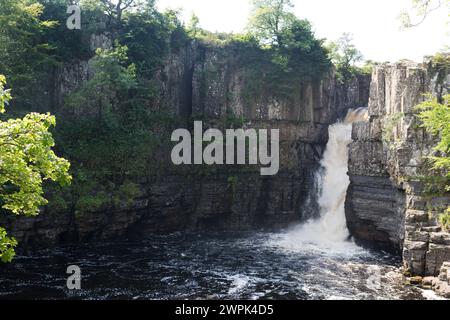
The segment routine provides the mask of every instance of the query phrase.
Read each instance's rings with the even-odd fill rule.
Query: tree
[[[253,8],[249,26],[249,31],[256,36],[257,39],[263,44],[274,46],[282,46],[283,42],[283,32],[291,26],[294,21],[298,20],[292,12],[293,6],[291,0],[253,0]]]
[[[55,145],[52,135],[49,131],[50,127],[55,126],[56,121],[54,116],[47,114],[30,113],[22,119],[11,119],[7,121],[0,121],[0,205],[3,210],[18,215],[34,216],[38,214],[40,206],[47,204],[47,200],[43,196],[43,181],[48,180],[56,181],[63,185],[70,183],[71,177],[68,172],[70,165],[68,161],[57,156],[52,149]],[[15,239],[8,237],[4,228],[0,228],[0,261],[5,262],[11,261],[14,255],[14,248],[18,243]],[[0,74],[0,113],[5,113],[5,106],[11,98],[10,91],[5,89],[5,77]]]
[[[194,38],[201,32],[201,30],[199,26],[199,19],[197,15],[194,14],[196,13],[192,13],[189,23],[187,24],[187,28],[186,28],[189,35]]]
[[[310,21],[298,19],[293,12],[293,3],[289,0],[253,0],[253,9],[248,28],[250,35],[254,37],[266,50],[267,54],[270,55],[273,68],[270,73],[272,77],[269,81],[276,82],[280,84],[286,81],[290,82],[294,79],[300,81],[314,79],[320,79],[330,68],[330,62],[327,56],[326,50],[323,46],[323,40],[317,39],[314,34]]]
[[[281,56],[285,57],[286,66],[285,70],[298,75],[299,79],[308,79],[306,78],[320,79],[324,73],[330,70],[331,64],[327,55],[327,51],[323,44],[323,40],[316,38],[311,25],[308,20],[301,20],[296,18],[291,23],[291,25],[283,30],[282,35],[283,43],[281,47],[277,50]]]
[[[81,5],[86,8],[92,11],[99,11],[107,15],[110,28],[112,32],[114,38],[118,32],[119,32],[122,26],[125,14],[128,11],[133,11],[137,12],[142,11],[153,11],[155,4],[155,0],[81,0]]]
[[[34,0],[1,0],[0,5],[0,74],[4,74],[8,79],[15,92],[20,99],[16,104],[32,103],[29,101],[25,101],[31,89],[38,86],[41,74],[50,65],[54,62],[49,54],[51,47],[42,36],[45,31],[54,27],[57,22],[48,20],[42,20],[41,16],[44,9],[43,5]]]
[[[412,12],[404,11],[400,13],[399,17],[401,24],[403,28],[408,28],[415,27],[423,23],[427,19],[429,15],[435,11],[440,9],[445,8],[450,12],[450,0],[411,0],[412,6]]]
[[[362,61],[363,57],[360,51],[356,48],[352,42],[352,35],[348,33],[344,33],[336,42],[332,42],[328,45],[328,49],[330,53],[330,57],[333,63],[336,67],[338,78],[343,84],[347,84],[356,74],[358,72],[357,63]]]
[[[71,108],[74,113],[81,113],[88,114],[97,113],[99,121],[108,120],[111,113],[118,105],[121,95],[127,95],[129,90],[135,87],[136,83],[135,76],[135,64],[125,65],[128,59],[127,54],[128,47],[124,46],[120,46],[117,41],[114,49],[97,49],[96,54],[92,62],[94,76],[90,80],[84,83],[79,90],[71,94],[67,100],[66,107]],[[83,107],[82,112],[78,111]]]

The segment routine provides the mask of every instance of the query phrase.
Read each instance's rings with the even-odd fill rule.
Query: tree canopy
[[[282,46],[283,42],[283,37],[286,31],[289,30],[293,23],[298,20],[292,12],[293,6],[291,0],[253,0],[253,7],[248,28],[251,33],[255,35],[260,42],[264,44],[271,45]]]
[[[250,33],[263,47],[272,51],[272,61],[281,69],[285,77],[288,73],[295,78],[300,79],[320,79],[326,71],[330,70],[331,64],[329,60],[327,51],[323,46],[324,41],[316,38],[311,25],[309,21],[297,18],[293,12],[293,3],[289,0],[253,0],[253,8],[248,27]]]
[[[48,180],[56,181],[63,185],[70,183],[71,177],[68,172],[70,165],[68,161],[57,156],[52,149],[55,145],[52,135],[49,131],[50,127],[55,126],[56,121],[54,116],[47,114],[30,113],[22,119],[11,119],[7,121],[0,121],[0,205],[3,210],[17,215],[22,214],[28,216],[38,215],[40,206],[47,204],[47,200],[43,196],[44,192],[42,187],[43,181]],[[4,262],[10,261],[14,255],[14,247],[17,243],[14,239],[7,237],[5,229],[0,228],[0,259]],[[5,77],[0,74],[0,113],[5,113],[5,106],[11,98],[10,91],[5,89]]]
[[[424,22],[434,11],[441,10],[446,10],[450,15],[450,0],[411,0],[411,4],[412,6],[411,10],[405,10],[400,13],[399,17],[401,24],[403,28],[409,28],[418,26]]]
[[[341,82],[347,83],[357,74],[359,70],[356,64],[362,61],[363,57],[361,53],[355,46],[352,42],[352,35],[348,33],[344,33],[337,41],[329,43],[328,48],[332,62],[336,67],[338,77]]]

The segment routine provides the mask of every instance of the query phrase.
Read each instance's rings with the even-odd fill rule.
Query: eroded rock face
[[[436,142],[419,126],[414,107],[424,100],[423,93],[443,94],[448,85],[436,86],[435,76],[431,74],[426,63],[420,64],[405,61],[397,64],[376,66],[370,90],[369,109],[370,118],[368,122],[355,124],[353,130],[353,142],[350,146],[349,171],[351,184],[347,197],[346,213],[349,229],[356,239],[396,250],[402,252],[405,270],[414,275],[438,276],[442,263],[449,260],[450,248],[447,233],[442,233],[437,220],[439,208],[446,208],[450,203],[449,196],[425,197],[425,185],[419,177],[425,175],[429,169],[424,160],[426,156],[430,155]]]
[[[291,84],[295,89],[288,95],[265,85],[253,87],[251,82],[256,79],[246,77],[251,67],[242,62],[239,58],[239,52],[234,49],[207,45],[194,41],[168,57],[166,65],[157,75],[161,83],[162,93],[161,104],[169,108],[175,113],[182,115],[201,115],[208,118],[222,118],[231,113],[237,117],[243,117],[249,121],[280,121],[328,125],[332,123],[340,116],[345,116],[347,109],[367,106],[369,96],[370,76],[358,76],[345,88],[336,79],[333,71],[323,77],[322,81],[306,81]],[[256,80],[263,79],[266,71],[261,68]]]
[[[336,81],[332,71],[321,81],[306,81],[295,87],[292,98],[263,88],[249,96],[245,89],[248,85],[243,74],[247,67],[238,63],[238,52],[224,47],[207,46],[194,41],[170,53],[161,69],[154,76],[160,87],[159,101],[154,106],[170,111],[186,120],[187,126],[192,125],[192,118],[204,118],[204,129],[215,125],[231,113],[236,117],[244,116],[247,127],[280,129],[280,170],[277,176],[263,178],[257,169],[247,170],[226,166],[202,176],[190,176],[187,168],[183,174],[176,170],[161,173],[157,176],[145,174],[136,182],[142,190],[132,203],[105,206],[95,212],[77,212],[73,207],[57,212],[50,208],[44,208],[42,214],[35,218],[12,218],[4,223],[22,245],[109,239],[124,235],[138,236],[151,232],[167,232],[189,230],[246,230],[258,228],[278,228],[310,216],[314,209],[307,210],[311,194],[314,190],[314,173],[317,169],[328,138],[328,125],[332,123],[349,108],[367,106],[370,77],[358,77],[345,89]],[[55,77],[58,82],[54,84],[55,110],[60,107],[66,94],[74,90],[90,77],[91,70],[89,62],[83,61],[64,66]],[[97,36],[90,41],[93,47],[108,47],[109,43],[105,37]],[[170,152],[157,161],[170,162]],[[75,116],[87,116],[84,110]]]

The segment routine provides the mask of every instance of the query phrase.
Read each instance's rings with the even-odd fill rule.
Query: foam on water
[[[362,254],[365,252],[348,239],[350,235],[347,227],[345,213],[345,200],[350,181],[348,174],[348,146],[351,142],[352,124],[356,121],[362,121],[367,119],[367,110],[363,108],[355,110],[350,110],[347,115],[345,120],[329,127],[329,139],[321,164],[322,168],[321,172],[316,175],[316,182],[319,186],[320,193],[318,202],[320,210],[320,217],[292,229],[286,233],[276,236],[271,240],[270,245],[277,245],[281,248],[289,250],[298,251],[312,250],[335,255],[347,255]]]

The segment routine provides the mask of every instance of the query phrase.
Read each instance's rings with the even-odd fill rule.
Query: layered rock
[[[391,65],[380,65],[375,68],[370,92],[369,109],[370,118],[368,122],[355,124],[353,131],[353,142],[350,146],[349,173],[351,180],[351,185],[348,193],[346,213],[350,231],[358,241],[365,241],[402,252],[403,256],[405,271],[413,275],[422,275],[437,276],[443,262],[449,260],[450,252],[449,233],[442,233],[437,220],[439,212],[450,205],[450,196],[427,196],[425,192],[426,183],[419,177],[427,175],[429,168],[425,160],[431,153],[436,141],[425,132],[419,125],[414,107],[425,99],[423,94],[431,92],[437,95],[446,92],[441,88],[448,88],[448,84],[437,85],[436,78],[427,63],[418,64],[405,61]]]

